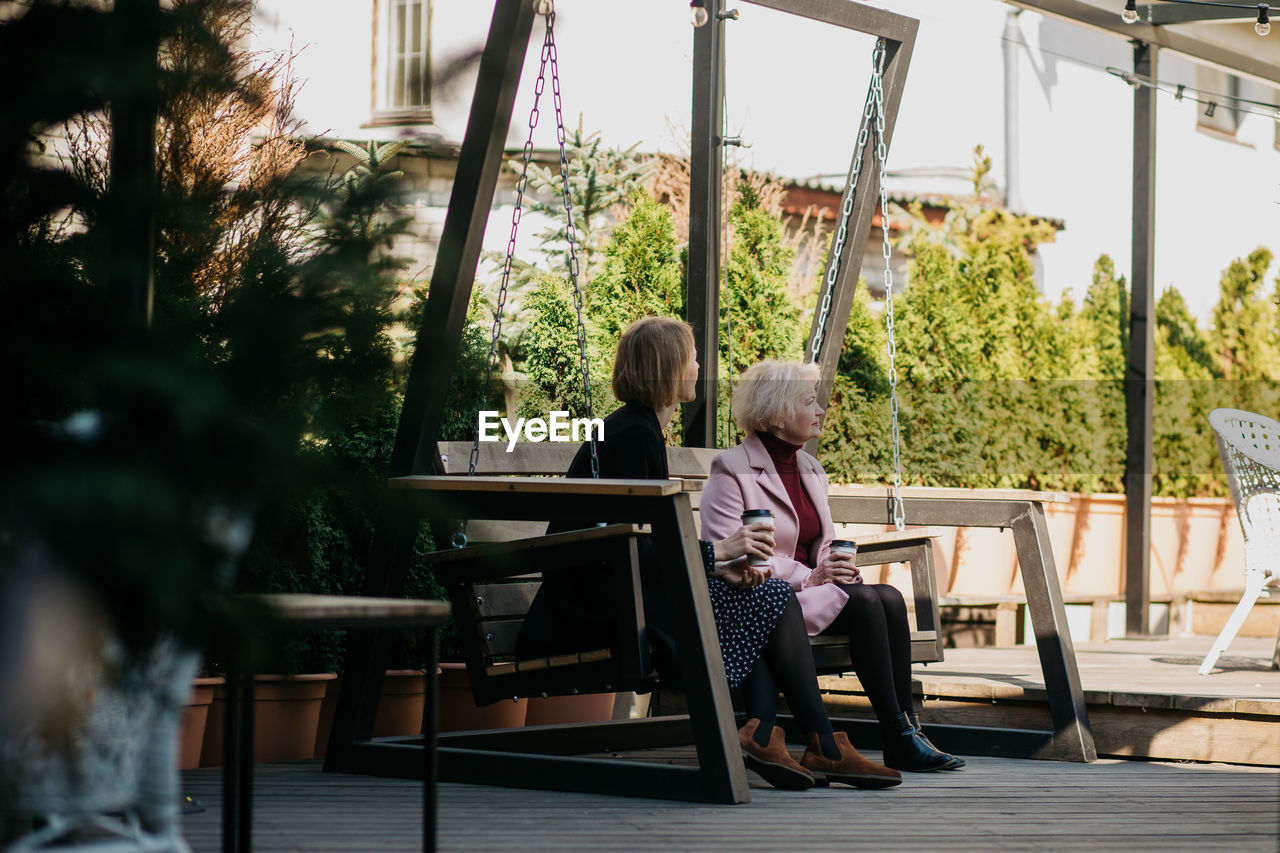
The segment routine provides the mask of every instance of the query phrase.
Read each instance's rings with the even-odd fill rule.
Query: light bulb
[[[1122,20],[1127,24],[1131,24],[1136,23],[1139,19],[1139,15],[1136,9],[1135,0],[1127,0],[1126,4],[1121,14]]]
[[[691,13],[690,18],[691,22],[694,27],[701,27],[706,25],[709,20],[709,14],[705,7],[701,5],[696,5],[691,7]]]
[[[1269,21],[1260,21],[1256,23],[1254,29],[1258,36],[1266,36],[1269,34],[1271,27]]]
[[[534,0],[534,9],[536,14],[544,16],[551,13],[554,8],[553,0]]]

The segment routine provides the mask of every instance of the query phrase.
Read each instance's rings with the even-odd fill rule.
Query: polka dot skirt
[[[790,585],[781,579],[771,579],[759,586],[747,590],[739,589],[718,578],[708,578],[708,587],[727,677],[731,688],[736,688],[749,676],[764,646],[773,633],[778,621],[792,594]]]

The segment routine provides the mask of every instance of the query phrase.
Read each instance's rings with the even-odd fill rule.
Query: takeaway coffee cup
[[[850,540],[841,540],[837,539],[831,541],[829,548],[830,552],[833,556],[844,556],[853,559],[856,555],[857,551],[857,547],[856,543]]]
[[[771,510],[765,509],[750,509],[743,512],[741,518],[743,525],[748,525],[754,522],[767,522],[769,529],[774,529],[774,516]],[[769,559],[749,554],[748,559],[749,565],[759,568],[769,567],[770,563]]]

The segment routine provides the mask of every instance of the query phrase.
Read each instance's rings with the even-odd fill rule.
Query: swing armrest
[[[531,573],[530,562],[546,563],[562,556],[578,563],[593,549],[591,545],[599,545],[601,552],[614,540],[641,535],[647,531],[645,527],[630,522],[528,538],[432,552],[425,559],[443,582],[452,583],[516,577]]]

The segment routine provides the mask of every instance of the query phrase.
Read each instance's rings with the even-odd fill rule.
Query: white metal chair
[[[1212,411],[1208,420],[1215,433],[1221,458],[1242,529],[1245,543],[1245,592],[1198,670],[1199,674],[1207,674],[1235,637],[1258,597],[1268,597],[1267,586],[1278,579],[1277,566],[1280,562],[1280,422],[1251,412],[1226,408]]]

